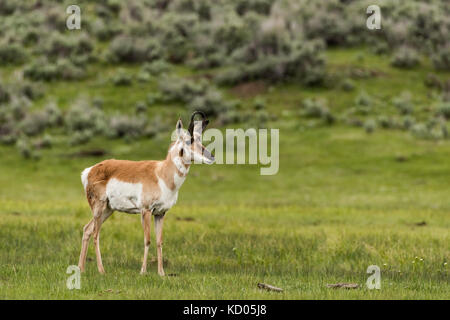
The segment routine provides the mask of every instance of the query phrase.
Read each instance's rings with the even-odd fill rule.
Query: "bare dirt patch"
[[[240,98],[251,98],[255,96],[266,92],[267,90],[267,85],[262,81],[253,81],[255,82],[250,82],[244,83],[237,85],[231,89],[231,93]]]

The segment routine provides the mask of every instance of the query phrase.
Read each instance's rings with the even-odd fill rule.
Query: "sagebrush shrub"
[[[73,132],[70,136],[69,141],[69,145],[75,146],[76,145],[80,145],[84,144],[88,142],[93,138],[93,134],[91,130],[87,129],[85,129],[85,130]]]
[[[352,80],[347,78],[347,79],[344,80],[341,85],[342,90],[347,91],[351,91],[355,89],[355,84]]]
[[[369,119],[364,122],[364,130],[369,134],[373,133],[376,128],[376,121],[372,119]]]
[[[46,115],[48,125],[51,126],[59,126],[63,124],[63,117],[61,109],[58,106],[55,102],[50,102],[45,106],[44,111]]]
[[[400,114],[405,115],[413,113],[414,109],[414,106],[412,102],[412,97],[410,92],[405,91],[400,94],[400,95],[396,97],[392,100],[395,107],[399,110]]]
[[[301,113],[302,116],[312,118],[319,118],[323,120],[326,124],[331,124],[335,122],[335,117],[330,111],[327,105],[327,101],[324,99],[304,99],[302,105],[303,105],[303,109]]]
[[[436,109],[436,114],[440,116],[442,116],[446,119],[450,119],[450,102],[442,102],[440,103],[439,103]]]
[[[263,79],[267,81],[276,82],[287,80],[295,80],[307,85],[313,85],[321,83],[324,79],[325,75],[325,60],[322,54],[322,45],[317,42],[306,42],[296,46],[291,53],[287,54],[267,56],[251,64],[238,65],[227,70],[219,74],[216,79],[219,84],[230,85],[234,85],[238,83]]]
[[[219,91],[209,88],[204,95],[199,95],[195,97],[189,102],[188,107],[189,111],[196,111],[196,110],[205,112],[209,116],[216,116],[226,111],[230,107],[224,100],[221,93]]]
[[[122,115],[116,115],[110,118],[108,127],[109,129],[108,136],[115,138],[119,138],[123,137],[128,138],[137,138],[143,135],[147,124],[146,118],[134,116]]]
[[[88,35],[84,33],[76,37],[58,33],[54,33],[48,37],[46,42],[43,47],[43,52],[47,58],[53,59],[62,58],[71,58],[82,55],[89,55],[93,50],[93,44]]]
[[[148,108],[147,104],[143,101],[139,101],[136,103],[135,110],[136,114],[141,114],[147,112]]]
[[[41,111],[34,111],[36,112],[31,112],[27,113],[24,119],[19,123],[19,127],[23,133],[24,132],[27,136],[35,136],[43,132],[48,125],[48,120],[47,115],[45,112]]]
[[[32,147],[27,139],[22,138],[18,140],[17,141],[16,146],[23,158],[29,159],[33,157],[33,151]]]
[[[417,123],[412,126],[410,130],[411,130],[411,132],[416,138],[425,139],[429,138],[430,136],[430,134],[426,125],[422,123]]]
[[[401,122],[402,129],[407,130],[411,128],[416,122],[416,119],[414,117],[407,115],[402,118],[402,124]]]
[[[436,51],[432,56],[432,62],[436,70],[449,71],[450,69],[450,44],[446,44],[448,45],[438,48]]]
[[[30,64],[25,67],[24,72],[24,77],[28,78],[34,81],[43,81],[66,80],[77,80],[81,79],[85,77],[85,70],[73,64],[70,60],[66,59],[60,59],[55,63],[50,62],[45,58],[35,60]]]
[[[37,139],[33,142],[33,145],[35,149],[47,149],[52,148],[53,143],[53,139],[49,134],[45,134],[44,136]]]
[[[405,47],[401,47],[395,52],[391,62],[392,65],[399,68],[412,68],[420,64],[420,59],[418,54],[416,50],[412,48],[403,46]]]
[[[152,61],[161,58],[163,55],[163,51],[159,42],[154,39],[138,38],[125,35],[121,35],[115,38],[114,38],[109,47],[107,58],[110,62],[125,62],[134,63],[148,61]]]
[[[10,93],[6,87],[6,86],[1,83],[0,84],[0,104],[9,102],[11,97]]]
[[[21,63],[25,62],[27,55],[25,49],[21,46],[17,44],[10,44],[0,43],[0,65],[20,64]]]
[[[165,101],[184,102],[190,102],[196,97],[204,94],[207,88],[207,83],[203,81],[196,82],[181,78],[177,77],[169,76],[163,76],[158,83],[159,90],[161,91],[162,97]]]
[[[112,80],[113,84],[117,86],[128,86],[132,84],[132,77],[123,70],[121,69],[113,76]]]
[[[41,98],[44,94],[44,89],[42,85],[38,83],[34,83],[27,81],[23,81],[18,84],[18,89],[20,94],[25,96],[26,97],[31,100],[35,100]]]
[[[102,133],[106,126],[105,127],[106,118],[102,110],[98,108],[92,107],[87,101],[83,100],[79,100],[74,103],[69,109],[64,118],[64,122],[65,126],[69,133],[73,133],[73,132],[90,130],[94,133]]]
[[[159,59],[149,63],[146,63],[142,66],[141,71],[143,71],[147,72],[151,75],[154,76],[161,75],[161,74],[169,72],[171,68],[170,64],[169,64],[165,61],[161,59]]]

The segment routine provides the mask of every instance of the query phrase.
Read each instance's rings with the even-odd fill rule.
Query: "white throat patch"
[[[185,176],[189,171],[189,166],[187,169],[185,166],[181,157],[178,156],[173,159],[172,160],[174,164],[180,173]]]

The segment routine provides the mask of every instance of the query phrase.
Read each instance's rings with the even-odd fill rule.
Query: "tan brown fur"
[[[210,162],[214,162],[214,158],[198,140],[189,143],[189,140],[181,130],[183,126],[180,119],[176,126],[178,138],[176,143],[171,143],[166,159],[161,161],[133,161],[112,159],[103,161],[82,172],[82,181],[85,188],[87,199],[93,214],[92,220],[83,227],[82,247],[78,266],[84,272],[88,243],[93,235],[97,262],[97,266],[100,273],[104,273],[100,251],[99,238],[101,226],[116,209],[130,213],[141,213],[141,220],[144,231],[144,255],[141,273],[146,273],[148,252],[150,241],[151,216],[154,215],[155,225],[155,233],[157,245],[158,273],[162,276],[164,275],[162,254],[162,234],[164,215],[176,202],[179,189],[183,182],[192,161],[189,157],[182,157],[187,153],[199,156],[198,150],[205,153]],[[141,202],[134,206],[134,196],[124,195],[119,191],[118,196],[107,199],[112,196],[107,193],[108,184],[112,179],[125,183],[141,185],[142,189],[139,193]],[[112,205],[111,199],[125,199],[132,207],[119,207]],[[181,179],[175,178],[177,174]]]

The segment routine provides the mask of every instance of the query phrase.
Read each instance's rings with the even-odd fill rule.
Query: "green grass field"
[[[329,127],[298,118],[295,113],[303,99],[309,97],[327,97],[332,111],[339,112],[349,107],[361,89],[386,102],[404,90],[412,91],[416,103],[426,104],[431,101],[423,82],[430,69],[428,65],[408,71],[399,71],[389,67],[389,59],[372,55],[365,49],[329,50],[329,71],[338,73],[345,68],[370,68],[382,72],[382,76],[355,81],[357,89],[351,92],[334,89],[310,89],[292,84],[278,85],[260,95],[266,100],[268,111],[279,117],[269,127],[280,128],[280,170],[276,176],[260,176],[258,165],[232,165],[194,166],[180,192],[177,205],[166,215],[164,239],[165,272],[176,276],[161,278],[156,273],[156,248],[153,240],[148,274],[142,277],[139,273],[143,251],[143,233],[139,216],[116,213],[103,225],[101,246],[106,275],[98,275],[92,242],[88,253],[87,272],[82,275],[81,290],[68,290],[66,268],[77,263],[81,244],[82,228],[91,218],[80,180],[80,171],[104,158],[77,158],[70,155],[80,150],[100,147],[109,150],[108,159],[163,159],[169,143],[169,131],[153,139],[128,143],[118,140],[93,139],[87,146],[69,147],[65,141],[56,142],[54,148],[45,151],[39,161],[23,160],[14,147],[0,146],[0,299],[448,299],[450,295],[450,197],[450,141],[417,140],[407,132],[379,129],[369,135],[362,129],[339,124]],[[91,77],[82,82],[49,84],[47,94],[64,106],[80,94],[101,95],[108,110],[121,110],[138,101],[154,88],[154,84],[140,84],[125,89],[96,81],[95,70],[91,70]],[[365,285],[368,265],[378,265],[381,269],[381,290],[368,290]],[[328,289],[326,283],[356,282],[362,286],[357,290]],[[267,292],[256,288],[259,281],[283,288],[283,293]],[[179,74],[190,75],[192,71],[179,69]],[[157,114],[165,106],[160,106],[150,112]],[[14,70],[8,69],[2,71],[7,77]],[[173,105],[174,123],[178,109]],[[392,110],[387,109],[379,112],[389,114]],[[365,59],[357,59],[362,51]],[[438,76],[448,79],[449,73]]]

